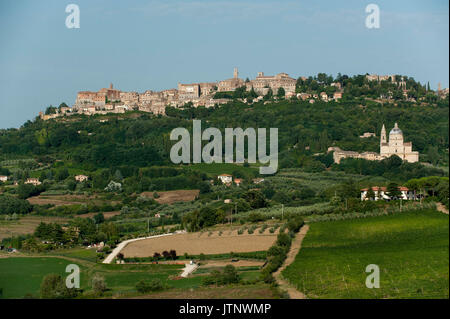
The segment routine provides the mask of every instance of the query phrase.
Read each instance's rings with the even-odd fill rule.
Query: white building
[[[75,178],[76,181],[81,182],[87,181],[89,177],[85,175],[76,175]]]
[[[39,179],[37,178],[29,178],[23,183],[27,184],[31,184],[35,186],[43,184],[39,181]]]
[[[231,183],[233,179],[232,175],[228,174],[222,174],[218,176],[218,179],[221,180],[222,183],[225,184]]]
[[[7,176],[0,176],[0,182],[5,182],[9,179],[8,178]]]
[[[391,200],[390,196],[387,195],[387,191],[386,187],[380,187],[374,186],[376,187],[372,187],[372,191],[373,191],[375,195],[373,200],[377,201],[378,200]],[[406,187],[400,187],[398,188],[401,194],[399,199],[408,200],[414,200],[415,196],[414,191],[410,190]],[[370,200],[372,200],[366,196],[369,190],[368,188],[360,189],[361,193],[361,201]]]

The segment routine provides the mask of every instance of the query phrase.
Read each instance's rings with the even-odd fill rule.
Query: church
[[[386,136],[386,130],[384,124],[383,124],[381,132],[380,145],[380,156],[383,158],[387,158],[393,155],[396,155],[405,161],[413,163],[419,161],[419,153],[416,151],[412,151],[412,142],[404,142],[403,133],[399,127],[397,123],[395,123],[394,128],[390,131],[389,136],[389,141],[387,141]]]
[[[342,150],[338,147],[332,147],[328,148],[328,152],[333,152],[333,158],[335,163],[339,164],[342,158],[360,158],[368,160],[382,160],[388,158],[393,155],[396,155],[403,160],[412,163],[419,161],[419,152],[415,151],[412,151],[412,142],[404,142],[403,133],[396,122],[393,129],[389,133],[389,141],[387,138],[385,125],[382,126],[380,141],[380,153],[372,152],[366,152],[360,153],[352,151],[346,151]]]

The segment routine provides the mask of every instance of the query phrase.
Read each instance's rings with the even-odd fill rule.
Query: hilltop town
[[[142,93],[131,91],[124,91],[114,88],[112,83],[108,88],[103,88],[98,91],[82,91],[78,92],[74,105],[70,107],[64,104],[57,108],[52,107],[39,114],[41,119],[46,120],[66,115],[81,114],[89,115],[113,113],[123,113],[134,110],[156,114],[164,114],[167,106],[179,108],[188,105],[194,107],[203,106],[207,108],[227,103],[236,96],[235,92],[241,91],[239,101],[250,104],[263,100],[269,104],[268,100],[296,98],[313,103],[318,100],[326,102],[340,100],[346,92],[343,83],[346,76],[335,79],[330,78],[323,74],[323,79],[307,78],[302,76],[297,79],[291,77],[286,73],[281,73],[274,75],[266,75],[260,71],[254,79],[243,79],[239,77],[238,69],[234,68],[233,77],[217,82],[185,83],[179,83],[177,89],[168,89],[160,91],[147,90]],[[387,90],[380,90],[377,99],[388,101],[402,99],[413,103],[425,100],[425,96],[417,97],[417,83],[411,78],[397,75],[364,75],[368,87],[373,87],[374,83]],[[440,84],[438,90],[433,94],[440,98],[445,98],[449,92],[449,88],[441,90]],[[303,88],[305,83],[313,86],[313,90]],[[323,91],[314,90],[314,86],[319,86]],[[423,90],[430,91],[429,87]]]
[[[179,83],[177,89],[169,89],[157,92],[148,90],[142,93],[134,92],[127,92],[115,89],[111,83],[109,88],[103,88],[96,92],[88,91],[82,91],[78,92],[75,103],[72,107],[61,107],[59,111],[52,114],[48,114],[40,113],[41,118],[45,120],[63,115],[78,114],[85,114],[90,115],[95,114],[118,113],[123,113],[128,110],[136,110],[158,114],[165,114],[165,106],[180,107],[191,102],[193,107],[203,106],[209,107],[226,103],[232,98],[225,93],[229,92],[233,92],[240,88],[244,88],[249,92],[253,90],[256,102],[260,100],[270,91],[277,93],[282,91],[284,96],[291,97],[296,94],[296,86],[297,80],[284,73],[280,73],[273,76],[266,75],[262,72],[259,72],[256,78],[252,80],[239,78],[238,68],[234,68],[233,78],[223,80],[218,82],[211,82],[193,83],[187,84]],[[334,97],[339,98],[339,93]],[[244,102],[248,101],[246,98]]]

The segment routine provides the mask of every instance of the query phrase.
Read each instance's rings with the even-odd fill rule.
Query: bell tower
[[[237,79],[239,74],[238,72],[238,68],[235,67],[234,69],[233,76],[236,80]]]
[[[380,155],[384,153],[385,153],[385,145],[387,144],[386,131],[384,123],[381,130],[380,139]]]

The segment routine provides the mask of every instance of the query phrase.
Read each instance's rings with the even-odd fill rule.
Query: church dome
[[[391,135],[392,134],[402,134],[402,130],[399,128],[397,123],[395,123],[395,125],[393,129],[391,130],[389,134]]]

